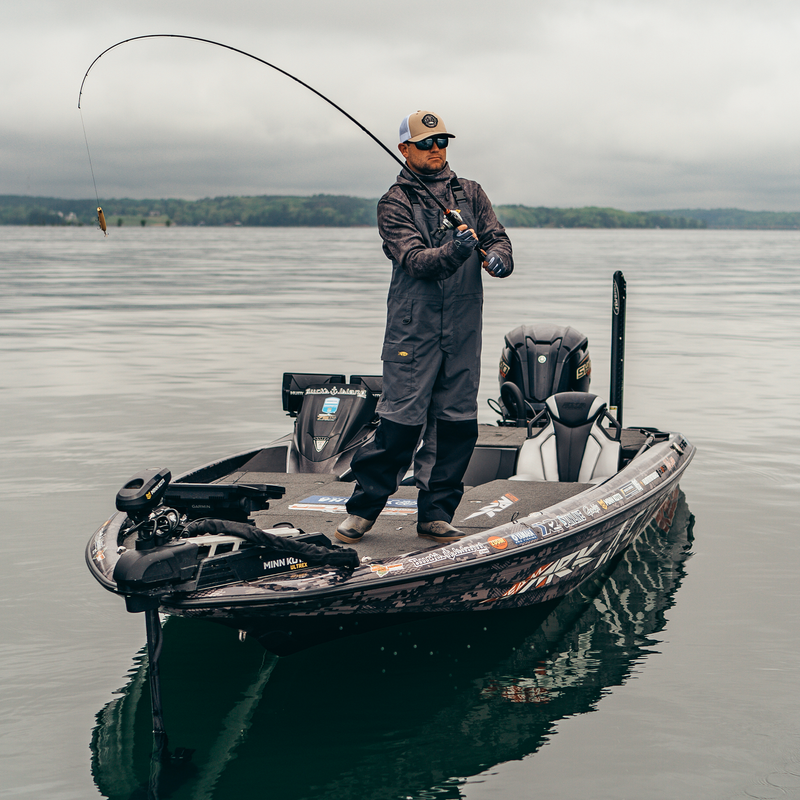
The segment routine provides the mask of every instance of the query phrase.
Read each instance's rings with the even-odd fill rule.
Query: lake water
[[[652,531],[607,580],[568,602],[541,628],[529,613],[485,623],[457,620],[400,627],[278,659],[227,631],[186,619],[167,621],[163,670],[169,744],[196,750],[192,760],[165,768],[150,796],[185,798],[566,798],[800,798],[800,376],[800,232],[510,230],[518,267],[509,281],[487,281],[480,421],[495,421],[486,400],[497,395],[496,369],[505,331],[538,320],[572,325],[588,336],[593,363],[592,391],[607,397],[612,273],[622,269],[629,285],[624,423],[679,430],[698,447],[669,536]],[[148,797],[149,707],[143,681],[144,620],[94,583],[84,563],[84,544],[112,509],[117,488],[141,467],[166,466],[175,472],[269,440],[289,430],[279,395],[283,371],[377,373],[389,269],[371,229],[113,229],[108,239],[92,229],[0,228],[0,519],[1,523],[0,798]]]

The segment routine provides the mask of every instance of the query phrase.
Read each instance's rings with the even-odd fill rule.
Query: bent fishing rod
[[[150,34],[132,37],[121,41],[105,49],[90,64],[81,83],[78,100],[78,109],[81,110],[81,100],[85,82],[92,68],[102,56],[121,45],[138,40],[158,38],[176,38],[201,42],[221,47],[247,57],[275,70],[312,92],[337,110],[364,132],[403,168],[406,166],[400,158],[370,131],[350,114],[321,92],[285,70],[267,61],[238,48],[206,38],[180,34]],[[442,211],[448,228],[457,229],[464,224],[458,211],[449,209],[437,198],[421,178],[413,170],[407,169],[420,186]],[[98,216],[102,230],[106,231],[105,220],[98,201]],[[92,167],[93,182],[94,176]]]

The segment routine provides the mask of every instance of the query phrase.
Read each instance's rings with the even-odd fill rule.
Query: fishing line
[[[100,53],[89,66],[81,83],[78,100],[78,109],[81,110],[81,99],[84,85],[89,73],[94,65],[100,58],[111,50],[124,44],[138,40],[158,38],[177,38],[201,42],[221,47],[245,56],[273,69],[294,81],[315,94],[336,109],[365,133],[398,163],[402,169],[406,166],[395,153],[363,125],[346,111],[319,91],[290,73],[273,64],[247,52],[229,45],[205,38],[180,34],[151,34],[132,37],[121,41],[109,47]],[[457,228],[464,223],[457,212],[449,209],[435,196],[431,190],[419,176],[411,170],[407,170],[441,210],[450,226]]]
[[[100,203],[93,167],[87,135],[86,132],[82,111],[79,106],[80,115],[87,152],[96,197],[97,207],[98,221],[105,236],[108,236],[105,218]]]

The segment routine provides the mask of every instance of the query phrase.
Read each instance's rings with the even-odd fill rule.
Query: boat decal
[[[321,437],[313,437],[313,444],[315,449],[318,453],[322,451],[328,443],[331,437]]]
[[[555,534],[564,532],[564,528],[557,519],[550,519],[536,525],[541,529],[543,538],[544,537]]]
[[[346,513],[346,503],[349,497],[326,496],[318,496],[314,495],[306,498],[289,506],[289,510],[310,511],[315,511],[327,513]],[[408,515],[417,513],[417,499],[403,499],[393,498],[388,500],[380,516],[391,515]]]
[[[323,403],[322,409],[322,413],[329,414],[335,414],[338,408],[340,402],[340,398],[331,396],[325,399]]]
[[[519,531],[516,531],[510,534],[509,538],[516,544],[522,544],[533,541],[538,541],[542,534],[542,526],[535,525],[535,526],[526,527]]]
[[[601,507],[596,503],[590,503],[582,508],[583,513],[590,517],[594,516],[601,513]]]
[[[557,516],[558,522],[566,529],[586,521],[586,518],[581,511],[576,510]]]
[[[476,542],[471,544],[467,544],[435,550],[420,556],[410,556],[403,560],[405,565],[416,568],[428,566],[431,564],[443,561],[454,561],[463,556],[487,555],[491,552],[486,544],[482,542]]]
[[[308,563],[303,561],[299,558],[292,556],[275,559],[263,562],[263,568],[265,572],[277,571],[289,568],[289,570],[296,570],[308,568]]]
[[[305,388],[304,395],[314,395],[319,394],[332,395],[353,396],[367,399],[367,390],[363,388],[339,387],[333,386],[318,388]]]
[[[324,399],[321,411],[316,417],[317,421],[331,421],[335,420],[340,401],[339,397],[328,396]],[[315,438],[315,447],[316,445],[316,436]]]
[[[498,550],[502,550],[506,549],[508,545],[508,541],[504,538],[499,536],[490,536],[487,541],[489,545]]]
[[[524,593],[532,589],[538,589],[551,584],[567,576],[591,563],[597,557],[591,554],[602,543],[598,541],[585,547],[539,567],[525,579],[514,584],[497,598],[490,598],[489,601]]]
[[[598,499],[598,503],[605,511],[610,506],[624,499],[623,498],[622,494],[618,493],[618,492],[610,496],[602,499]]]
[[[641,484],[635,479],[631,479],[631,480],[620,488],[620,492],[624,497],[641,492],[642,488]]]
[[[599,559],[596,566],[598,569],[605,563],[609,561],[619,552],[628,546],[636,537],[641,531],[641,527],[638,523],[644,518],[649,518],[650,513],[649,508],[645,510],[627,520],[618,530],[607,548],[602,554]]]
[[[659,471],[654,471],[646,475],[643,479],[642,477],[641,483],[645,486],[647,486],[659,477]]]
[[[476,512],[464,518],[464,521],[480,516],[485,515],[491,517],[509,507],[519,500],[512,493],[506,493],[502,498],[493,501]]]
[[[401,563],[396,563],[394,564],[376,564],[370,565],[371,572],[375,573],[380,577],[384,577],[394,571],[402,570],[405,566]]]

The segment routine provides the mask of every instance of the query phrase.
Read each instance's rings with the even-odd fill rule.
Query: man
[[[447,164],[447,147],[452,136],[439,116],[427,111],[418,111],[401,122],[399,149],[407,164],[378,205],[378,224],[385,255],[392,261],[392,278],[387,302],[388,312],[383,348],[383,393],[378,406],[380,421],[375,438],[355,455],[351,464],[357,483],[347,505],[348,517],[337,527],[336,538],[351,545],[360,540],[371,527],[414,458],[418,501],[418,535],[440,542],[451,542],[467,535],[450,524],[464,490],[462,481],[477,439],[477,395],[479,386],[482,318],[482,266],[494,277],[507,277],[513,271],[512,246],[485,193],[477,183],[457,178]],[[443,213],[410,172],[415,173],[447,208],[458,210],[465,224],[456,231],[442,227]],[[423,446],[414,455],[423,434]]]

